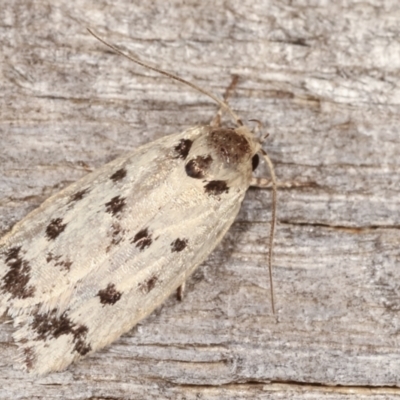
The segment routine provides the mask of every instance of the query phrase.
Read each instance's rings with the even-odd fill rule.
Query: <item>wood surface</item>
[[[108,50],[85,30],[89,26],[111,42],[149,62],[222,95],[235,73],[240,79],[229,103],[244,120],[259,119],[268,135],[264,147],[272,159],[283,188],[279,191],[277,236],[275,241],[274,276],[278,324],[271,312],[267,267],[268,235],[271,201],[270,190],[250,189],[237,220],[219,247],[188,281],[184,302],[172,298],[114,344],[60,372],[37,378],[19,371],[12,360],[16,354],[11,323],[0,324],[0,399],[400,399],[400,83],[400,17],[398,1],[219,1],[127,1],[16,0],[0,5],[1,85],[0,129],[0,229],[1,235],[52,194],[117,156],[141,144],[195,125],[209,123],[218,109],[210,100],[189,88],[137,66]],[[266,167],[260,167],[259,176],[266,176]]]

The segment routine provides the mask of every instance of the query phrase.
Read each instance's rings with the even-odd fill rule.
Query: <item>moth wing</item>
[[[62,315],[55,312],[40,313],[23,319],[21,326],[14,337],[21,343],[23,360],[27,368],[41,374],[56,370],[61,370],[77,359],[110,343],[129,330],[139,321],[148,315],[172,293],[176,288],[180,286],[193,271],[208,255],[219,242],[234,220],[241,202],[241,197],[237,193],[229,199],[229,193],[221,199],[221,207],[214,208],[218,200],[210,199],[200,208],[195,206],[189,201],[180,201],[181,214],[173,224],[168,225],[171,221],[170,209],[171,205],[162,208],[160,216],[151,218],[146,222],[148,236],[137,247],[127,242],[121,245],[108,262],[102,264],[100,276],[93,272],[82,281],[70,301],[70,306]],[[116,269],[116,259],[120,263]],[[185,219],[190,213],[191,219]]]
[[[171,136],[142,147],[127,157],[120,158],[83,179],[47,201],[40,209],[29,216],[0,243],[7,250],[2,252],[5,257],[3,280],[12,269],[11,263],[22,265],[29,259],[29,280],[24,283],[24,291],[31,286],[36,289],[31,297],[4,296],[11,302],[11,314],[20,315],[14,319],[19,328],[14,337],[20,343],[22,360],[26,368],[38,374],[65,368],[73,361],[108,344],[130,329],[141,319],[149,314],[185,280],[219,242],[232,223],[241,205],[248,183],[244,182],[231,190],[207,190],[205,181],[188,178],[181,155],[185,143],[205,134],[208,127],[199,127],[180,134]],[[10,250],[27,241],[32,247],[39,246],[35,258],[22,247],[11,262]],[[53,221],[59,218],[65,226],[57,236],[51,239],[47,233]],[[70,260],[69,268],[56,264]],[[28,227],[33,227],[35,235],[28,231]],[[47,261],[48,254],[52,254],[52,262]],[[37,307],[32,310],[32,297]],[[59,231],[54,226],[54,235]],[[102,219],[99,225],[99,213]]]
[[[107,259],[114,246],[119,244],[129,233],[141,226],[146,217],[146,212],[154,212],[158,201],[163,201],[162,197],[157,200],[153,192],[166,187],[166,181],[173,170],[183,162],[175,148],[183,141],[187,140],[191,141],[203,133],[202,127],[190,129],[182,133],[169,136],[140,147],[129,154],[117,159],[93,172],[46,200],[43,204],[14,226],[10,232],[0,239],[0,316],[7,308],[12,316],[27,312],[39,305],[63,310],[69,302],[77,284],[92,272],[96,273]],[[127,213],[127,219],[122,218]]]

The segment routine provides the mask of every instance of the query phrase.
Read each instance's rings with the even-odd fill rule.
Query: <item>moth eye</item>
[[[253,171],[258,167],[259,163],[259,158],[258,154],[255,154],[252,158],[252,169]]]

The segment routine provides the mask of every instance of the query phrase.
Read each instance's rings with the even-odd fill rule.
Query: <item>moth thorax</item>
[[[254,146],[245,135],[235,129],[227,128],[219,128],[211,131],[209,135],[209,144],[219,159],[226,164],[242,164],[247,162],[255,153]]]

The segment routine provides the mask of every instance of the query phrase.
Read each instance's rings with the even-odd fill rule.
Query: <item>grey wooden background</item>
[[[53,193],[124,152],[150,140],[210,121],[218,108],[204,96],[139,67],[107,50],[85,31],[89,26],[112,42],[165,69],[173,71],[221,95],[235,73],[241,77],[230,104],[245,119],[259,118],[270,135],[264,146],[275,163],[278,180],[289,185],[280,192],[274,270],[279,324],[271,316],[266,262],[271,193],[267,190],[250,189],[234,226],[219,247],[189,281],[184,302],[172,298],[128,334],[109,347],[60,372],[36,379],[14,368],[15,347],[10,323],[0,324],[0,399],[400,399],[400,245],[400,17],[398,1],[249,1],[140,1],[116,0],[88,1],[14,0],[0,5],[0,99],[0,234],[4,232]]]

